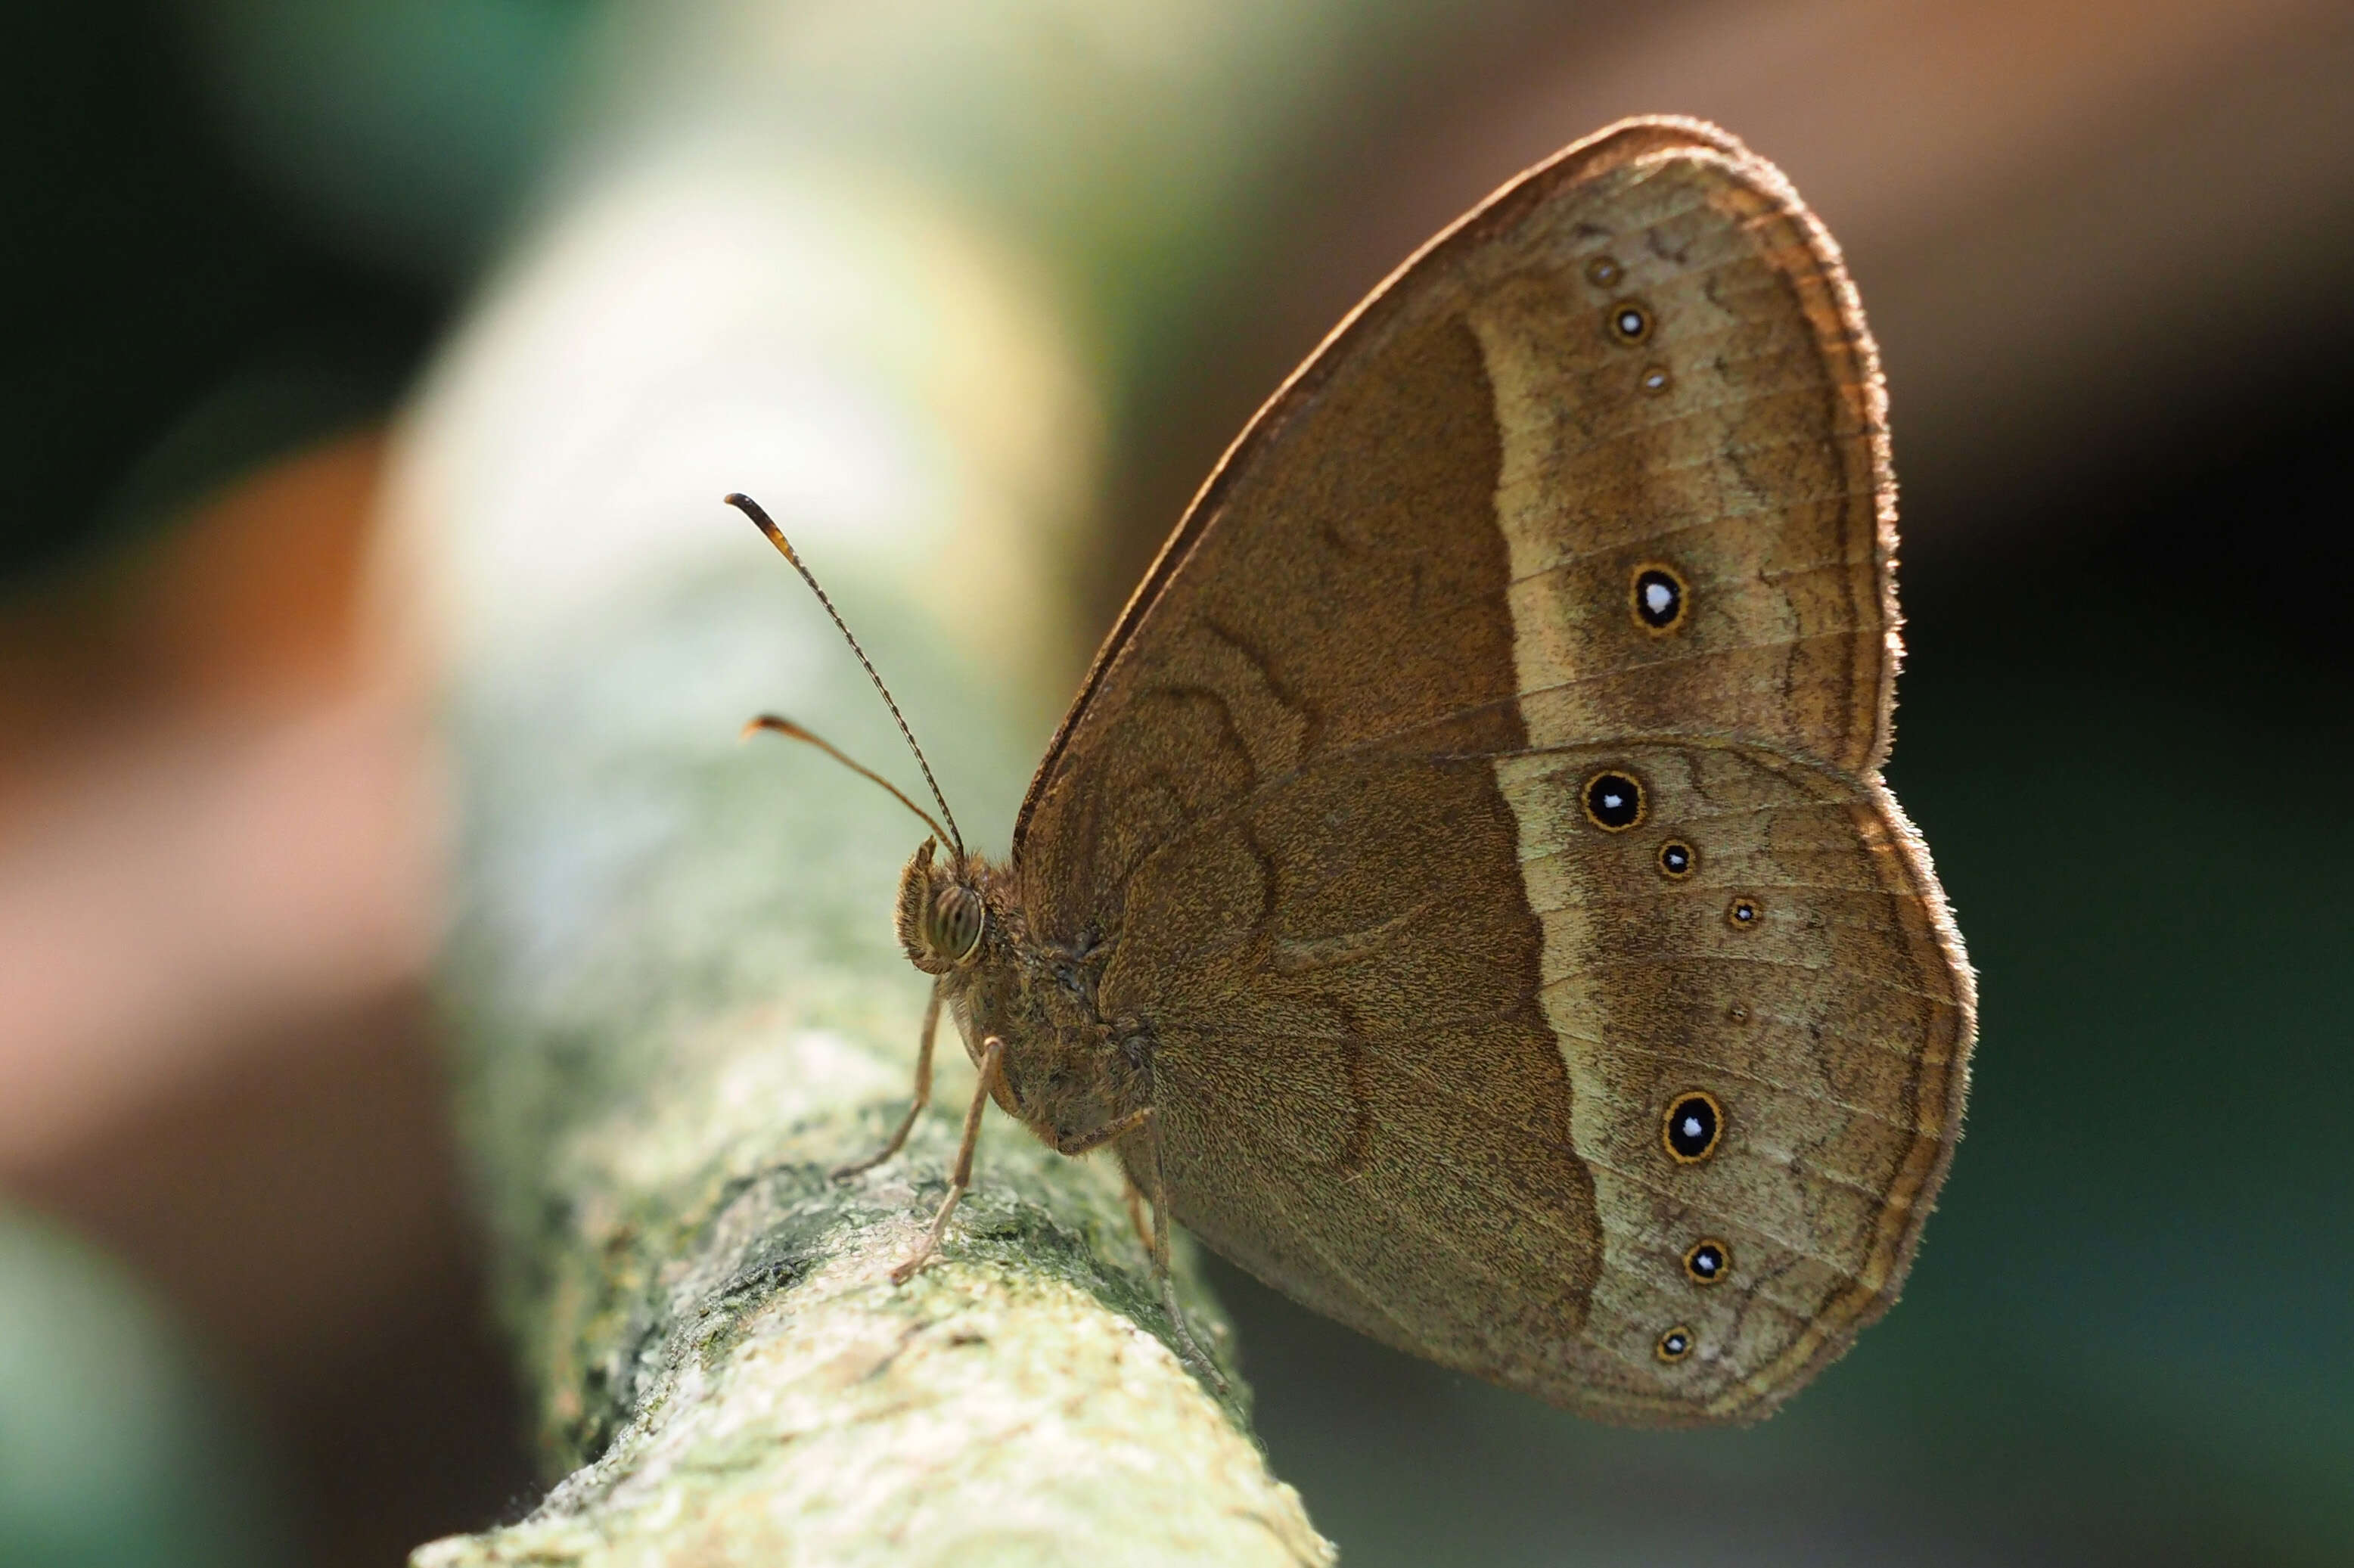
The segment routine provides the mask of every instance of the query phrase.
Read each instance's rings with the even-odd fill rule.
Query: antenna
[[[885,779],[860,764],[819,736],[793,721],[776,715],[763,714],[747,722],[739,733],[739,739],[748,739],[753,734],[764,731],[777,733],[819,748],[852,770],[880,786],[927,823],[938,839],[952,842],[952,837],[937,821]]]
[[[948,827],[943,835],[950,845],[960,866],[967,856],[951,811],[910,728],[874,666],[822,587],[777,525],[756,502],[740,493],[730,493],[723,500],[745,514],[802,577],[839,630],[888,708],[914,756]],[[766,727],[815,744],[857,772],[883,785],[940,833],[939,825],[886,781],[797,725],[765,715],[748,725],[745,733]]]

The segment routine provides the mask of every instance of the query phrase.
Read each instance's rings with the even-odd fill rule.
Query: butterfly
[[[1378,1340],[1606,1420],[1655,1425],[1755,1420],[1803,1384],[1895,1299],[1959,1133],[1974,1029],[1974,980],[1925,847],[1882,784],[1899,652],[1893,494],[1877,355],[1835,245],[1778,172],[1712,125],[1665,117],[1618,123],[1524,174],[1424,247],[1347,318],[1256,417],[1201,491],[1108,637],[1032,783],[1002,863],[967,851],[935,783],[932,832],[902,874],[896,924],[907,957],[932,980],[912,1108],[874,1163],[896,1154],[928,1097],[933,1034],[945,1011],[981,1071],[949,1193],[902,1278],[938,1252],[970,1173],[989,1100],[1067,1155],[1109,1146],[1150,1210],[1149,1237],[1179,1344],[1204,1364],[1165,1283],[1171,1221],[1273,1287]],[[799,568],[800,556],[756,504],[732,496]]]

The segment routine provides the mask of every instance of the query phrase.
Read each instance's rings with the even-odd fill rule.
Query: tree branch
[[[1290,1489],[1272,1480],[1237,1422],[1174,1357],[1113,1172],[1058,1158],[1000,1122],[945,1260],[896,1289],[885,1273],[914,1244],[941,1192],[955,1138],[940,1115],[922,1119],[906,1157],[848,1184],[827,1181],[827,1167],[883,1134],[891,1093],[872,1061],[827,1032],[793,1030],[779,1012],[759,1009],[715,1022],[730,1042],[695,1080],[657,1088],[641,1114],[612,1120],[574,1142],[540,1244],[549,1270],[533,1334],[546,1355],[547,1436],[574,1471],[524,1523],[423,1548],[418,1567],[587,1561],[818,1563],[1206,1561],[1283,1564],[1330,1562]],[[734,1137],[743,1103],[769,1104],[778,1130],[765,1141]],[[1214,1323],[1196,1292],[1188,1309]]]
[[[505,1529],[420,1548],[417,1568],[525,1563],[1330,1562],[1332,1554],[1247,1436],[1241,1383],[1221,1402],[1180,1361],[1113,1164],[1058,1156],[991,1111],[972,1192],[951,1225],[940,1260],[901,1287],[889,1281],[939,1202],[974,1073],[947,1041],[937,1097],[901,1155],[844,1182],[826,1173],[878,1145],[904,1111],[926,983],[890,941],[889,900],[911,827],[887,796],[803,749],[736,745],[735,726],[777,669],[819,670],[782,694],[832,733],[880,721],[863,681],[788,599],[764,550],[742,569],[666,592],[650,579],[644,605],[464,672],[451,717],[466,803],[465,895],[449,971],[463,1129],[479,1172],[503,1302],[536,1393],[550,1471],[567,1473],[532,1516]],[[885,660],[912,713],[955,718],[937,737],[945,756],[1013,752],[1021,726],[904,617]],[[1180,1260],[1187,1311],[1224,1361],[1227,1330]],[[680,673],[720,661],[751,664],[699,686]]]
[[[1327,1562],[1332,1555],[1246,1435],[1243,1386],[1217,1400],[1177,1358],[1109,1157],[1064,1160],[994,1114],[940,1262],[897,1289],[888,1282],[939,1200],[970,1077],[959,1051],[905,1154],[841,1185],[824,1172],[875,1148],[904,1108],[925,986],[890,939],[892,890],[915,836],[897,802],[811,753],[737,747],[745,719],[778,708],[904,783],[896,734],[802,588],[718,496],[741,486],[769,503],[887,674],[979,849],[996,843],[1084,650],[1061,588],[1099,477],[1108,407],[1232,222],[1265,132],[1305,110],[1301,71],[1353,26],[1351,7],[1211,6],[1182,48],[1148,48],[1073,0],[1041,0],[1022,17],[840,7],[814,54],[758,9],[684,26],[668,7],[639,8],[626,135],[585,161],[437,366],[407,424],[388,499],[392,645],[443,647],[465,842],[447,974],[462,1132],[556,1489],[519,1524],[420,1549],[416,1563]],[[1180,1255],[1178,1290],[1214,1356],[1231,1362],[1227,1331]]]

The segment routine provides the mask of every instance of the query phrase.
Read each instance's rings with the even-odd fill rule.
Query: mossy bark
[[[790,577],[748,549],[743,568],[462,675],[451,713],[466,815],[464,915],[453,938],[451,995],[465,1125],[492,1229],[502,1298],[534,1389],[553,1492],[519,1524],[419,1549],[418,1568],[499,1563],[1327,1563],[1331,1554],[1247,1436],[1242,1383],[1218,1397],[1178,1359],[1112,1165],[1056,1156],[991,1110],[976,1180],[936,1266],[896,1287],[886,1271],[912,1247],[940,1198],[974,1075],[945,1022],[938,1097],[901,1156],[844,1183],[829,1169],[877,1146],[905,1106],[925,983],[888,940],[896,863],[920,831],[883,795],[803,748],[734,743],[750,691],[763,685],[806,719],[873,734],[863,678],[816,638],[814,608],[784,596]],[[1023,726],[944,650],[904,630],[888,652],[910,709],[951,726],[937,739],[961,759],[1013,756]],[[1232,1340],[1214,1306],[1186,1274],[1180,1283],[1198,1333],[1229,1364]]]
[[[875,1148],[905,1107],[926,987],[890,938],[896,872],[921,832],[889,798],[804,749],[734,740],[752,713],[781,710],[907,783],[897,735],[803,589],[719,493],[758,493],[826,578],[917,725],[976,851],[995,853],[1085,650],[1064,592],[1100,481],[1109,413],[1177,339],[1182,300],[1209,297],[1278,132],[1349,97],[1358,9],[1207,5],[1165,38],[1072,0],[995,11],[822,7],[814,31],[753,8],[623,7],[610,58],[630,61],[601,135],[427,380],[393,463],[387,582],[409,570],[451,656],[450,727],[465,828],[449,978],[463,1132],[556,1489],[520,1524],[420,1550],[432,1568],[493,1563],[1326,1562],[1331,1554],[1247,1436],[1244,1385],[1219,1398],[1177,1358],[1108,1156],[1066,1161],[991,1112],[971,1194],[935,1266],[896,1289],[887,1279],[938,1204],[972,1073],[950,1036],[934,1107],[903,1156],[841,1186],[824,1172]],[[1232,1375],[1232,1341],[1180,1255],[1180,1289],[1196,1333]]]

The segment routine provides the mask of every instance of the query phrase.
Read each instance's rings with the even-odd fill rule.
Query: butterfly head
[[[909,961],[928,974],[944,975],[970,967],[980,951],[986,925],[986,909],[981,892],[963,874],[967,864],[959,857],[943,865],[935,863],[936,840],[927,839],[909,861],[902,875],[896,911],[896,930]]]

